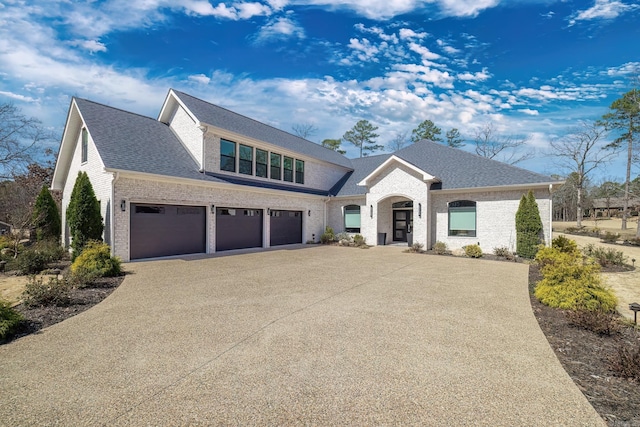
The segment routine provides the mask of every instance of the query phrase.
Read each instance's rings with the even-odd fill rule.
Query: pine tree
[[[374,132],[379,128],[377,126],[373,126],[368,120],[359,120],[353,128],[345,133],[342,139],[351,143],[360,150],[360,158],[376,151],[385,148],[381,145],[375,144],[375,140],[379,135]]]
[[[36,200],[33,215],[33,225],[36,231],[36,238],[38,241],[45,240],[53,240],[59,243],[61,232],[61,220],[58,208],[50,192],[46,186],[43,186]]]
[[[86,172],[79,172],[71,195],[69,204],[67,208],[67,222],[72,240],[73,258],[79,255],[89,240],[102,240],[102,233],[104,228],[103,221],[100,212],[100,205]]]
[[[440,136],[442,131],[439,127],[435,125],[433,121],[429,120],[425,120],[417,126],[419,127],[412,130],[412,134],[411,141],[416,142],[423,140],[429,140],[435,142],[442,142],[442,138]]]
[[[516,251],[519,256],[530,259],[534,258],[537,252],[540,241],[540,234],[543,230],[538,206],[533,192],[529,191],[527,195],[523,195],[520,201],[519,207],[516,214]]]

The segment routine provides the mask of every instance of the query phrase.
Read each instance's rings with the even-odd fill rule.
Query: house
[[[624,197],[610,197],[608,198],[599,198],[593,199],[591,203],[597,217],[604,217],[621,216],[624,209]],[[637,216],[638,208],[640,205],[640,199],[635,197],[631,197],[628,202],[629,214],[633,216]],[[585,216],[591,216],[593,212],[588,211]]]
[[[414,241],[429,248],[437,241],[446,242],[451,249],[478,242],[486,252],[498,247],[515,247],[515,214],[522,194],[534,190],[544,226],[544,240],[549,244],[551,233],[551,192],[555,181],[548,177],[428,141],[421,141],[394,153],[351,159],[311,142],[176,90],[169,90],[157,120],[80,98],[72,98],[51,188],[63,191],[62,218],[66,224],[66,210],[78,171],[86,171],[100,202],[105,225],[104,238],[115,255],[126,261],[145,258],[196,253],[210,253],[245,248],[261,248],[319,240],[327,224],[337,232],[360,233],[372,245]],[[67,246],[71,241],[66,226],[62,238]]]

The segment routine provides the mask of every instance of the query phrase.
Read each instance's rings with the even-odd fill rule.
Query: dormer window
[[[235,172],[236,148],[236,143],[222,139],[220,141],[220,170],[224,171]]]
[[[81,135],[81,162],[83,163],[87,162],[88,158],[88,133],[86,128],[82,128]]]

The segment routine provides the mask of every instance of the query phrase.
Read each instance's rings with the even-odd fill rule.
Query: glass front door
[[[393,241],[400,242],[407,242],[407,233],[412,233],[413,221],[413,210],[393,210]]]

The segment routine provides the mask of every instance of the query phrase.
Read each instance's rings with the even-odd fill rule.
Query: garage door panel
[[[130,239],[130,259],[136,259],[206,252],[206,207],[199,206],[161,205],[141,204],[131,204]]]
[[[263,211],[258,209],[232,208],[222,207],[216,209],[216,251],[261,247],[263,246]]]
[[[302,211],[275,210],[271,210],[270,215],[270,245],[273,246],[302,243]]]

